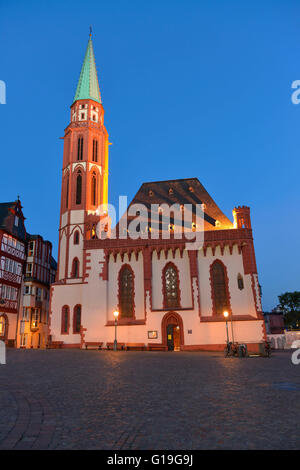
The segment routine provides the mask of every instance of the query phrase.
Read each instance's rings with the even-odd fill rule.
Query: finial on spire
[[[92,33],[92,27],[91,24],[89,30],[90,28],[90,32],[89,36],[91,39]]]

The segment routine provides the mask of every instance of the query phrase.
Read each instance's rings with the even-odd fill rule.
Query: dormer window
[[[170,188],[169,191],[169,195],[172,195],[174,192],[172,188]]]

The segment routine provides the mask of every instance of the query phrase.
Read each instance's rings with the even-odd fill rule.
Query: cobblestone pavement
[[[7,350],[7,365],[0,365],[0,449],[154,449],[300,449],[300,366],[292,365],[290,352],[275,353],[272,358],[223,358],[220,353],[186,352],[120,352],[65,350]]]

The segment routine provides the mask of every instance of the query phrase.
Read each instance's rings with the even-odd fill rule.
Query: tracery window
[[[216,260],[211,267],[212,294],[213,298],[214,309],[214,313],[218,315],[223,315],[224,311],[229,309],[229,302],[227,289],[226,282],[226,278],[225,267],[222,262]]]
[[[119,273],[119,308],[121,317],[129,318],[134,316],[134,275],[132,270],[130,266],[124,265],[121,269]]]
[[[168,263],[165,267],[163,273],[163,277],[164,307],[167,308],[176,308],[180,307],[179,279],[177,267],[171,263]]]

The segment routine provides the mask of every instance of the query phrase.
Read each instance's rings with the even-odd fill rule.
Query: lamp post
[[[226,322],[226,328],[227,340],[227,344],[229,344],[229,340],[228,329],[228,323],[227,319],[229,315],[230,314],[226,311],[224,311],[223,314],[225,318]]]
[[[117,351],[117,324],[119,313],[118,309],[117,311],[116,309],[113,313],[115,320],[115,336],[113,348],[114,351]]]

